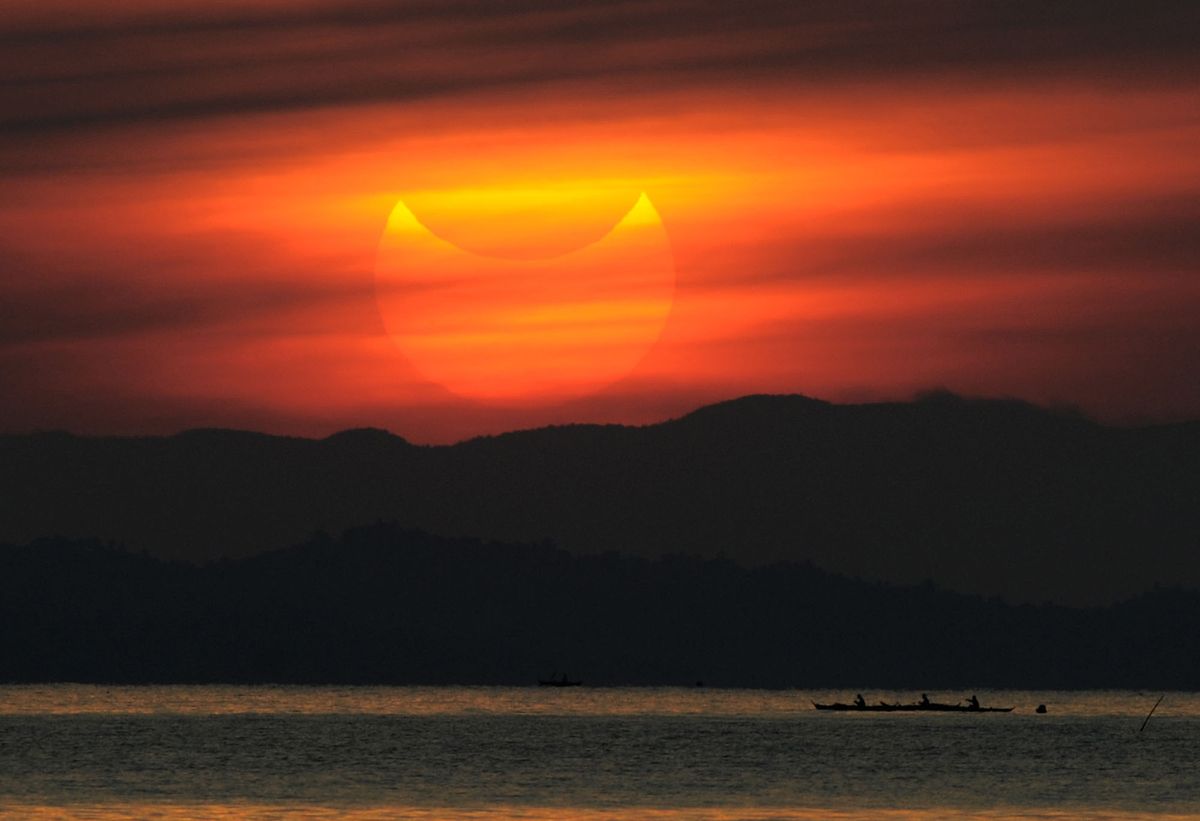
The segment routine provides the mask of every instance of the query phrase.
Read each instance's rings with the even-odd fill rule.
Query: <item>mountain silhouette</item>
[[[781,560],[810,561],[831,572],[903,585],[928,580],[953,590],[1034,602],[1102,603],[1150,589],[1155,583],[1200,585],[1200,423],[1117,428],[1016,401],[968,400],[942,392],[912,402],[839,405],[799,396],[753,396],[713,405],[669,422],[646,426],[566,425],[478,438],[450,446],[417,446],[381,430],[351,430],[319,440],[220,430],[197,430],[166,437],[83,437],[56,432],[0,436],[0,540],[18,544],[43,536],[110,539],[159,557],[197,561],[248,556],[298,543],[313,532],[393,520],[441,536],[517,542],[551,542],[575,555],[613,550],[649,558],[669,554],[722,555],[753,566]]]
[[[853,580],[798,562],[746,568],[727,560],[674,556],[652,560],[615,553],[574,556],[553,547],[442,539],[391,524],[376,524],[333,537],[319,534],[291,548],[202,566],[161,560],[94,541],[42,540],[26,546],[0,546],[0,681],[534,684],[553,670],[569,670],[588,684],[692,685],[697,679],[716,686],[944,689],[986,686],[1028,688],[1120,687],[1192,690],[1200,686],[1200,591],[1157,589],[1113,606],[1077,609],[1054,605],[1020,605],[949,592],[928,584],[899,588]]]

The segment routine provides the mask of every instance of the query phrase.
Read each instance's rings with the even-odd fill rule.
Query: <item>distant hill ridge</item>
[[[553,547],[443,539],[390,524],[376,524],[333,537],[319,534],[296,546],[234,561],[198,566],[131,553],[94,541],[43,540],[26,546],[0,546],[0,681],[534,684],[537,678],[564,671],[593,685],[682,685],[909,689],[1118,687],[1193,690],[1200,687],[1200,592],[1161,588],[1109,607],[1015,606],[923,585],[900,587],[859,582],[798,562],[746,568],[727,560],[674,556],[651,560],[614,553],[574,556]]]
[[[903,584],[929,579],[952,589],[1031,601],[1103,602],[1150,588],[1155,582],[1200,586],[1200,423],[1121,428],[1011,400],[977,400],[936,393],[912,402],[840,405],[800,396],[750,396],[702,408],[678,419],[650,426],[565,425],[477,438],[449,446],[420,446],[378,429],[350,430],[319,440],[207,429],[165,437],[81,437],[56,433],[0,436],[0,541],[21,542],[48,535],[109,538],[158,556],[193,560],[245,556],[297,543],[318,527],[334,532],[379,520],[395,520],[431,533],[518,542],[550,541],[575,554],[616,550],[649,557],[672,553],[727,555],[752,565],[782,559],[809,560],[831,571]]]

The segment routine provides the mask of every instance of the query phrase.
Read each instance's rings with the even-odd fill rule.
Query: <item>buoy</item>
[[[1036,709],[1035,712],[1039,714],[1043,714],[1047,713],[1047,707],[1043,704],[1039,704]]]

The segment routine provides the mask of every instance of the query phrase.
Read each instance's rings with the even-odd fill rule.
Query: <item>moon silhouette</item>
[[[572,397],[592,393],[627,375],[656,343],[673,303],[675,284],[674,258],[659,215],[645,193],[602,239],[570,252],[542,259],[512,259],[475,254],[436,237],[400,200],[393,209],[378,248],[376,267],[376,297],[384,325],[398,347],[424,377],[461,396],[487,401],[518,402]]]

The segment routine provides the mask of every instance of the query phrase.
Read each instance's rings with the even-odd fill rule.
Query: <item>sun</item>
[[[562,399],[594,393],[629,374],[658,340],[673,303],[676,277],[673,255],[661,218],[645,193],[598,238],[572,250],[534,258],[529,252],[483,253],[455,245],[432,232],[401,199],[393,208],[377,250],[376,297],[385,327],[402,352],[424,377],[465,398],[506,403]]]

